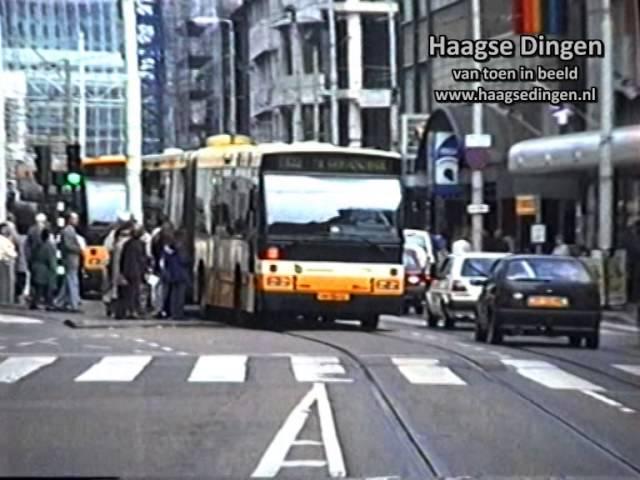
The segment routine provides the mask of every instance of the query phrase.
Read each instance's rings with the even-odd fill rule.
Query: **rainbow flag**
[[[516,34],[525,35],[550,34],[560,35],[566,33],[567,27],[567,0],[512,0],[512,10],[513,30]]]

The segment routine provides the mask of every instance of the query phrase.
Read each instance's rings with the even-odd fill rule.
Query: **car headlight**
[[[413,284],[413,285],[421,283],[420,282],[420,277],[419,277],[416,275],[410,275],[409,277],[408,275],[407,281],[409,284]]]

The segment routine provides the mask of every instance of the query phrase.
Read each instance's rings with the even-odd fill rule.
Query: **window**
[[[492,258],[469,258],[463,261],[461,276],[464,277],[487,277],[491,271],[496,259]]]
[[[589,272],[583,264],[577,260],[532,258],[533,259],[520,259],[509,262],[507,269],[507,280],[514,281],[526,281],[541,282],[558,281],[572,283],[592,283],[592,278]]]

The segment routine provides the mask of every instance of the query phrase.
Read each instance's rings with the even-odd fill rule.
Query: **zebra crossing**
[[[174,361],[183,362],[184,372],[182,379],[187,383],[201,384],[218,383],[240,384],[249,381],[249,371],[266,357],[277,361],[268,365],[273,368],[285,369],[296,383],[353,383],[357,381],[357,367],[344,364],[339,356],[281,355],[277,356],[243,355],[201,355],[194,358],[176,357]],[[463,387],[474,383],[468,370],[446,364],[446,360],[411,356],[388,356],[383,363],[377,362],[374,368],[385,368],[395,370],[403,382],[418,386],[436,386]],[[167,365],[157,364],[153,355],[109,355],[101,357],[83,357],[83,363],[87,363],[79,374],[70,375],[66,380],[75,383],[133,383],[144,373],[153,374],[163,370]],[[507,358],[499,360],[507,369],[528,380],[549,389],[601,392],[606,388],[546,361]],[[30,356],[0,356],[0,387],[4,384],[14,384],[47,374],[48,369],[64,363],[68,358],[50,355]],[[612,364],[612,368],[629,376],[640,378],[640,364]]]

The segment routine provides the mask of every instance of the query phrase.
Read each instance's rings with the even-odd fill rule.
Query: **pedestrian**
[[[169,298],[168,291],[169,287],[165,280],[166,277],[162,274],[163,270],[163,255],[165,247],[172,241],[175,233],[174,225],[168,220],[164,220],[161,226],[155,229],[152,234],[151,245],[152,268],[154,276],[158,279],[153,286],[152,301],[153,307],[156,312],[156,316],[160,318],[167,316],[169,311]]]
[[[28,268],[28,262],[26,256],[26,235],[22,235],[18,233],[17,237],[16,250],[18,254],[15,265],[15,286],[14,290],[15,302],[19,304],[24,294],[27,282]]]
[[[485,251],[491,252],[504,253],[509,252],[509,246],[505,239],[505,238],[501,229],[496,229],[492,237],[487,240]]]
[[[146,251],[146,245],[142,239],[145,232],[142,225],[136,225],[133,229],[132,235],[130,239],[124,243],[120,257],[120,262],[119,269],[123,280],[121,283],[127,283],[122,290],[125,316],[132,318],[138,317],[142,312],[140,301],[142,293],[141,288],[143,284],[149,263]]]
[[[14,302],[15,268],[15,264],[18,254],[14,243],[11,238],[12,234],[10,226],[5,222],[0,225],[0,304],[10,304]]]
[[[555,246],[552,252],[552,255],[565,256],[569,256],[571,252],[569,246],[565,243],[562,235],[558,234],[555,238]]]
[[[66,224],[61,233],[60,249],[62,257],[62,263],[65,270],[63,285],[55,301],[56,307],[66,310],[72,313],[81,313],[80,308],[80,299],[79,272],[81,261],[82,249],[76,229],[79,223],[79,217],[77,213],[71,212],[67,217]]]
[[[110,280],[111,284],[109,302],[111,306],[111,311],[114,315],[116,319],[122,319],[126,317],[127,299],[127,283],[126,278],[121,271],[123,250],[128,241],[132,238],[133,228],[133,223],[130,221],[120,226],[117,232],[113,252],[110,258],[110,264],[111,276]]]
[[[185,236],[183,231],[178,231],[175,236],[168,241],[164,248],[162,256],[162,272],[163,280],[167,288],[165,292],[166,297],[165,310],[173,320],[179,320],[184,318],[184,307],[187,289],[190,283],[189,266],[189,260],[187,256]]]
[[[55,288],[57,277],[57,261],[56,248],[52,240],[49,229],[44,228],[40,235],[40,241],[32,252],[31,257],[30,265],[32,292],[31,291],[30,309],[37,310],[40,301],[44,301],[45,306],[47,310],[53,309],[52,300],[52,294]]]
[[[459,240],[454,241],[452,245],[452,255],[462,255],[468,253],[472,251],[472,247],[470,243],[467,238],[466,232],[462,232],[458,239]]]
[[[41,242],[42,235],[42,231],[46,228],[48,223],[46,215],[42,213],[38,213],[35,217],[35,223],[29,228],[25,243],[24,253],[27,263],[28,269],[29,267],[30,278],[33,278],[33,274],[31,266],[33,252],[37,250]],[[30,290],[33,290],[33,285],[30,285]]]

